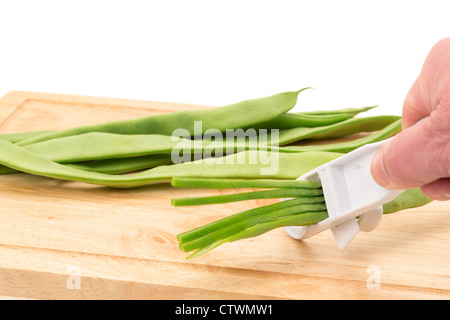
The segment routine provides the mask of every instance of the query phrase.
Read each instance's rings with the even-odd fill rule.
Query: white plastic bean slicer
[[[303,240],[327,229],[331,230],[338,246],[342,250],[349,244],[359,231],[369,232],[375,229],[381,220],[383,213],[382,205],[392,200],[404,190],[392,190],[384,188],[375,182],[370,171],[371,162],[374,155],[387,140],[368,144],[323,165],[318,167],[297,179],[321,182],[328,213],[328,218],[314,225],[304,226],[294,226],[286,227],[287,233],[295,239]]]

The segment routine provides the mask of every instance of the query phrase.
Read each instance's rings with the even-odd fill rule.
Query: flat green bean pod
[[[337,110],[303,112],[287,113],[268,121],[253,127],[253,128],[282,129],[286,129],[298,127],[320,127],[335,124],[354,117],[360,113],[368,111],[378,106],[368,106],[370,107],[356,108],[348,108]]]
[[[117,158],[83,162],[71,163],[67,163],[64,165],[81,170],[90,171],[107,174],[120,174],[133,172],[165,165],[169,165],[173,163],[170,154],[154,154],[128,158]],[[2,169],[0,166],[0,174]]]
[[[348,114],[354,116],[363,112],[365,112],[377,107],[379,106],[377,105],[373,106],[371,106],[359,108],[344,108],[333,110],[324,110],[310,111],[296,112],[295,114],[305,115],[324,116],[342,114]]]
[[[191,136],[196,133],[194,129],[195,121],[202,121],[202,133],[209,129],[214,129],[223,132],[227,129],[238,128],[243,128],[258,124],[275,118],[285,113],[295,106],[298,94],[307,88],[298,91],[286,92],[262,98],[248,100],[222,107],[200,110],[179,111],[155,115],[128,120],[122,120],[72,128],[48,133],[27,139],[19,141],[18,144],[23,146],[42,141],[92,132],[97,132],[127,134],[155,134],[171,136],[174,131],[178,129],[185,129]]]
[[[403,210],[422,206],[434,200],[426,196],[421,192],[420,188],[414,188],[405,191],[393,200],[383,205],[383,213],[386,214],[397,212]]]
[[[258,141],[226,141],[194,140],[173,136],[151,134],[145,135],[133,135],[93,132],[68,137],[58,138],[24,146],[24,148],[37,154],[59,163],[78,162],[83,161],[107,159],[142,156],[152,154],[159,154],[177,152],[186,152],[193,153],[198,152],[202,153],[207,150],[221,151],[222,156],[228,151],[233,152],[246,150],[258,150],[260,147]],[[275,147],[267,148],[266,139],[261,147],[269,150],[279,150]]]
[[[12,133],[0,134],[0,139],[14,143],[27,139],[33,138],[45,134],[52,132],[53,131],[47,130],[42,130],[40,131],[23,132],[17,133]]]
[[[260,124],[251,127],[257,129],[286,129],[298,127],[313,127],[324,126],[333,124],[338,123],[353,117],[353,115],[349,114],[335,114],[331,115],[319,116],[304,114],[294,114],[286,113],[276,118]]]
[[[270,177],[280,179],[289,179],[294,175],[299,176],[322,164],[337,158],[341,153],[323,152],[293,153],[285,153],[254,151],[246,151],[226,156],[214,162],[209,159],[204,159],[175,165],[161,166],[130,175],[111,175],[81,170],[60,164],[45,158],[21,147],[6,141],[0,140],[0,163],[15,170],[37,175],[58,179],[75,181],[120,188],[130,188],[155,183],[168,182],[174,177],[204,177],[227,178],[260,178],[264,169],[270,168],[273,164],[266,161],[270,159],[276,161],[277,169]]]
[[[386,116],[378,116],[354,118],[337,123],[332,125],[312,128],[305,128],[303,127],[279,130],[279,145],[285,145],[307,139],[311,139],[315,140],[337,138],[343,137],[357,133],[366,132],[378,131],[402,118],[398,116],[384,115]]]
[[[318,150],[322,151],[337,152],[346,153],[356,149],[366,144],[380,141],[388,138],[393,136],[401,131],[401,118],[377,132],[364,137],[347,142],[334,143],[323,145],[299,146],[292,146],[280,147],[279,150],[281,152],[299,152],[318,151]]]
[[[4,175],[16,173],[21,172],[16,170],[3,165],[0,165],[0,175]]]
[[[139,156],[133,157],[117,158],[87,161],[71,163],[63,163],[67,166],[81,170],[107,174],[123,174],[151,168],[163,165],[169,165],[173,163],[171,154],[152,154],[150,155]],[[2,165],[0,165],[0,175],[11,174],[21,172]],[[44,157],[49,159],[49,154]]]

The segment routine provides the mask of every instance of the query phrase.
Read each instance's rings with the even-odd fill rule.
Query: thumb
[[[378,184],[390,189],[407,189],[421,186],[429,183],[449,175],[448,169],[450,164],[448,155],[442,151],[447,149],[448,141],[448,135],[437,132],[432,124],[430,117],[428,117],[413,126],[402,131],[391,140],[384,144],[380,150],[375,155],[372,161],[371,169],[373,177]]]

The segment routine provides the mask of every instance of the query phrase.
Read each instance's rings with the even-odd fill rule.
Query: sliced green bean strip
[[[202,133],[209,129],[214,129],[223,132],[227,129],[248,127],[277,117],[285,113],[295,106],[298,94],[307,88],[296,91],[282,93],[267,97],[243,101],[223,107],[200,110],[179,111],[155,115],[128,120],[121,120],[73,128],[45,134],[18,142],[19,145],[29,145],[41,141],[93,132],[115,133],[122,134],[155,134],[171,136],[175,129],[184,129],[192,136],[195,132],[195,121],[202,121],[201,129]]]
[[[186,258],[190,259],[197,257],[208,252],[222,244],[235,241],[258,236],[276,228],[290,226],[297,226],[310,225],[315,224],[329,217],[327,211],[322,211],[320,212],[306,212],[297,214],[267,222],[261,224],[239,232],[227,238],[223,239],[211,244],[208,246],[198,250]]]
[[[171,185],[175,187],[190,188],[210,188],[219,189],[242,188],[317,188],[321,187],[321,184],[317,182],[302,180],[285,180],[263,179],[227,179],[195,178],[191,178],[173,177],[171,183]]]
[[[260,199],[269,199],[284,198],[297,197],[301,196],[306,197],[318,196],[323,194],[322,188],[311,188],[307,189],[301,188],[282,188],[280,189],[246,192],[242,193],[213,196],[191,198],[176,198],[171,200],[173,206],[187,206],[200,205],[224,203],[242,201]]]
[[[354,118],[343,121],[342,122],[327,126],[312,128],[296,128],[280,130],[279,133],[279,145],[284,145],[306,139],[312,139],[316,140],[321,139],[329,139],[342,137],[361,132],[370,132],[380,130],[400,119],[398,116],[372,116],[374,117]]]
[[[323,196],[319,196],[317,197],[311,197],[290,199],[285,201],[281,201],[273,204],[251,209],[238,213],[196,228],[177,235],[177,238],[180,242],[185,243],[189,242],[195,239],[203,237],[227,227],[252,218],[260,214],[268,213],[287,208],[304,204],[311,204],[324,202]]]
[[[365,137],[357,139],[347,142],[335,143],[323,145],[299,146],[293,146],[281,147],[279,151],[282,152],[297,152],[318,151],[339,152],[344,153],[349,152],[358,148],[366,144],[375,142],[383,140],[393,136],[401,131],[401,120],[397,120],[397,121],[387,126],[381,130],[375,133],[369,135]]]
[[[187,252],[207,246],[218,241],[240,233],[242,231],[265,223],[271,221],[288,216],[305,212],[320,212],[326,210],[326,205],[322,202],[317,204],[302,204],[268,212],[262,212],[254,215],[249,219],[242,220],[234,224],[229,225],[226,227],[202,237],[194,239],[188,242],[184,242],[180,243],[180,249]]]

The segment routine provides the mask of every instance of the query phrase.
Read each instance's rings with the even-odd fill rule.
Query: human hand
[[[372,161],[371,169],[373,177],[378,184],[390,189],[406,189],[419,187],[426,196],[436,200],[450,200],[450,38],[446,38],[439,41],[431,50],[425,61],[420,74],[411,88],[405,99],[402,113],[402,124],[403,130],[390,141],[384,144],[374,157]]]

